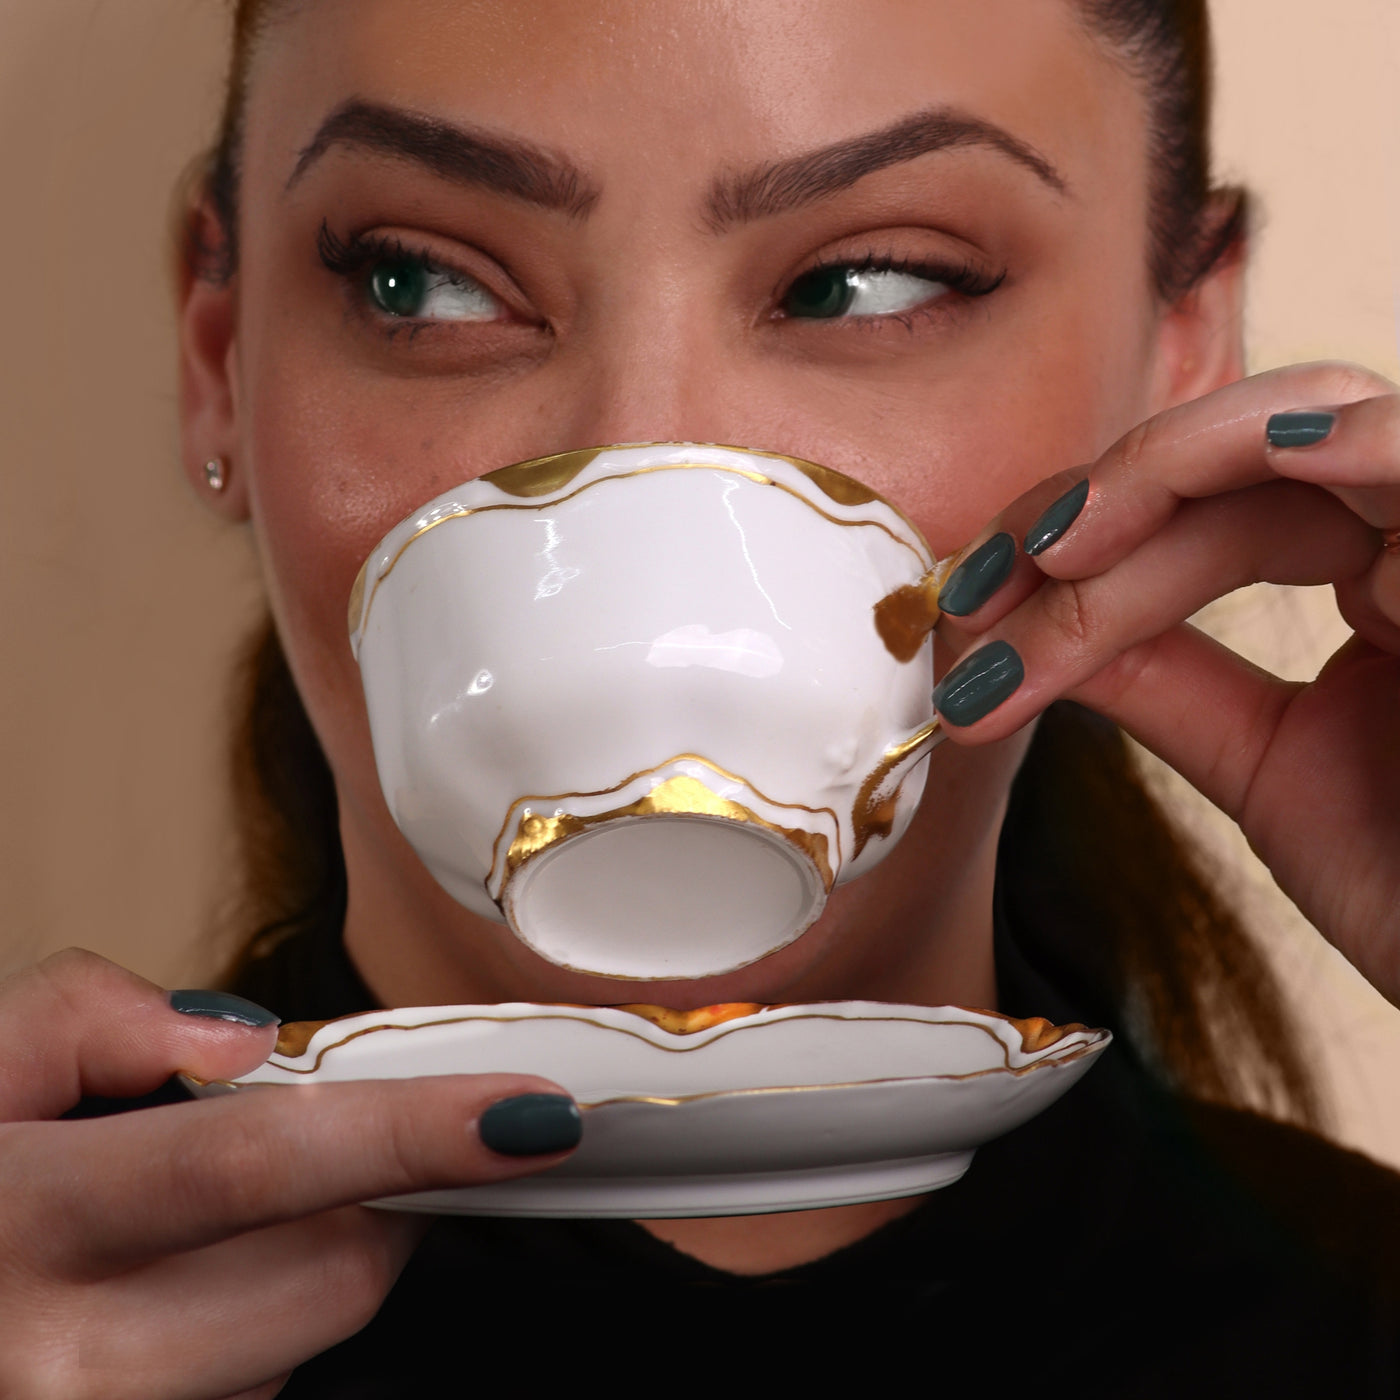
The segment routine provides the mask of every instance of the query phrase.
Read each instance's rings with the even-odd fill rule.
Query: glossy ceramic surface
[[[644,979],[707,976],[747,964],[793,939],[818,916],[832,886],[870,869],[904,832],[923,790],[922,759],[939,737],[931,703],[931,645],[938,571],[920,534],[897,510],[851,479],[796,459],[692,443],[599,448],[503,469],[442,495],[394,529],[368,559],[351,599],[351,640],[361,667],[380,781],[395,821],[438,881],[465,906],[501,920],[550,961],[589,972]]]
[[[429,1193],[379,1203],[397,1208],[471,1214],[610,1216],[695,1216],[811,1208],[925,1192],[954,1181],[965,1171],[977,1146],[1028,1120],[1069,1088],[1109,1043],[1109,1033],[960,1009],[849,1002],[765,1008],[689,1034],[675,1034],[626,1009],[521,1004],[400,1009],[315,1025],[283,1027],[280,1053],[236,1084],[191,1084],[202,1095],[249,1087],[503,1070],[544,1075],[567,1087],[585,1108],[584,1143],[568,1161],[540,1175],[491,1186]]]

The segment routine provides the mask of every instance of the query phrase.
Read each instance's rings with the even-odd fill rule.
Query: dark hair
[[[1222,261],[1242,250],[1247,230],[1248,199],[1242,188],[1212,186],[1210,125],[1213,102],[1213,66],[1207,0],[1074,0],[1084,23],[1128,69],[1146,95],[1151,185],[1149,192],[1149,256],[1154,288],[1165,302],[1175,301]]]
[[[1320,1111],[1312,1079],[1299,1050],[1278,980],[1240,922],[1215,893],[1201,863],[1145,789],[1119,729],[1077,706],[1060,703],[1046,712],[1012,789],[1002,839],[998,896],[1010,914],[1035,910],[1034,928],[1047,927],[1042,954],[1086,991],[1087,1011],[1124,1028],[1165,1081],[1182,1092],[1221,1102],[1264,1106],[1276,1114],[1316,1125]],[[332,777],[269,621],[248,653],[234,759],[237,807],[247,881],[237,968],[263,955],[289,934],[338,931],[345,914],[346,880]],[[1153,183],[1149,195],[1150,262],[1154,288],[1164,300],[1176,300],[1243,245],[1244,195],[1210,186],[1210,43],[1205,0],[1072,0],[1086,26],[1139,81],[1148,103]],[[259,35],[290,0],[235,0],[232,72],[220,137],[203,168],[194,194],[211,208],[221,233],[214,249],[194,236],[199,221],[186,217],[183,254],[198,275],[227,278],[237,267],[239,153],[248,68]]]
[[[234,908],[241,944],[224,981],[237,981],[248,963],[268,955],[285,937],[295,934],[338,934],[346,913],[347,880],[338,822],[338,802],[332,774],[291,675],[274,626],[269,619],[260,627],[242,660],[233,751],[233,798],[242,857],[242,881]]]

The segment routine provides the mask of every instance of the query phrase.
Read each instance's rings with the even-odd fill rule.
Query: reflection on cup
[[[941,575],[917,529],[896,509],[850,477],[789,457],[710,445],[664,443],[582,450],[505,468],[443,494],[394,528],[367,560],[350,599],[351,640],[361,668],[380,781],[392,816],[437,881],[464,906],[498,920],[551,962],[625,979],[694,978],[736,969],[792,941],[818,916],[832,887],[873,867],[903,834],[923,792],[922,759],[940,737],[932,707],[931,629]]]

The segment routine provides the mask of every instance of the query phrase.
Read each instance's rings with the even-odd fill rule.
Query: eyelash
[[[379,262],[413,262],[419,264],[426,272],[455,281],[467,281],[482,285],[476,278],[440,263],[425,252],[407,245],[396,236],[360,233],[342,240],[324,219],[317,234],[317,250],[320,260],[327,270],[348,282],[362,282],[367,269]],[[436,321],[382,317],[389,321],[385,331],[391,338],[406,330],[411,340],[424,330],[438,327]]]
[[[911,275],[942,284],[962,297],[975,300],[996,291],[1007,278],[1007,268],[994,273],[967,260],[956,263],[933,263],[912,259],[868,254],[861,258],[837,258],[825,260],[803,270],[799,277],[827,271],[886,272]],[[428,272],[455,280],[466,275],[444,266],[423,252],[406,246],[399,238],[374,234],[357,234],[347,240],[339,238],[324,219],[316,236],[319,259],[330,272],[349,281],[361,278],[368,267],[379,261],[416,261]],[[904,312],[840,318],[858,324],[897,322],[910,330],[916,319],[935,316],[941,297]],[[411,338],[434,322],[404,319],[388,326],[390,336],[408,329]],[[779,303],[798,279],[794,277],[774,295]],[[792,319],[776,313],[776,319]]]
[[[323,265],[338,276],[353,277],[373,261],[410,260],[419,261],[430,271],[443,275],[455,275],[434,262],[421,252],[410,250],[397,237],[369,234],[357,234],[344,241],[323,221],[317,234],[317,251]]]
[[[1005,282],[1008,272],[1006,268],[994,273],[967,260],[955,263],[925,262],[915,259],[868,254],[861,258],[835,258],[820,261],[788,281],[774,297],[779,303],[800,278],[825,271],[886,272],[911,275],[942,284],[962,297],[974,299],[986,296],[995,291]],[[880,323],[896,322],[910,330],[917,319],[927,319],[939,314],[940,297],[922,305],[902,312],[840,318],[870,329]],[[791,319],[776,312],[775,319]]]

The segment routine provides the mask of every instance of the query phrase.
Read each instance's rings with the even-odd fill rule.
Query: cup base
[[[503,907],[509,926],[527,945],[553,963],[590,974],[634,980],[692,979],[717,975],[745,966],[791,942],[820,915],[827,893],[819,872],[799,847],[760,826],[699,815],[613,819],[542,850],[517,871],[506,887]]]

